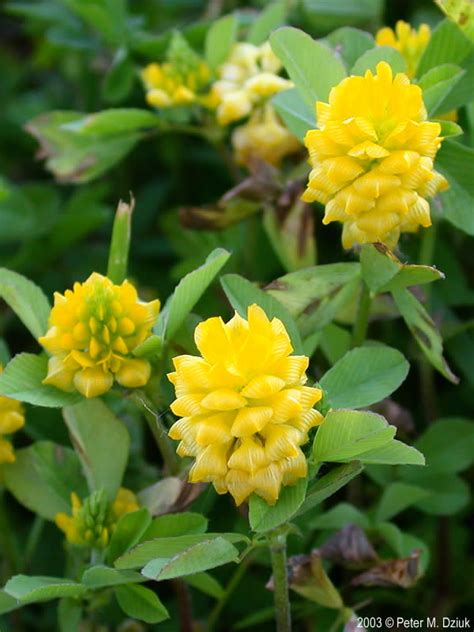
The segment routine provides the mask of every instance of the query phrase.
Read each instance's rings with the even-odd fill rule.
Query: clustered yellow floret
[[[86,397],[96,397],[108,391],[115,380],[124,387],[131,388],[144,386],[148,382],[151,368],[148,360],[133,357],[132,353],[150,334],[159,312],[160,303],[157,299],[149,303],[140,302],[135,289],[130,282],[125,281],[120,285],[115,285],[107,278],[94,272],[84,283],[75,283],[72,290],[66,290],[65,294],[55,293],[55,302],[49,318],[49,331],[38,340],[51,355],[48,365],[48,372],[44,382],[66,391],[78,391]]]
[[[15,400],[4,396],[0,396],[0,465],[6,463],[11,463],[15,461],[15,456],[13,447],[10,441],[3,436],[12,434],[22,428],[25,422],[24,411],[22,404]],[[4,370],[0,365],[0,373]]]
[[[405,73],[398,73],[394,78],[389,64],[382,62],[377,65],[377,73],[367,71],[364,77],[350,76],[330,91],[329,103],[318,102],[316,108],[319,129],[307,131],[305,143],[309,151],[312,168],[303,200],[308,202],[317,201],[325,205],[324,224],[339,220],[343,225],[342,245],[347,249],[356,243],[384,242],[390,246],[395,246],[401,232],[413,232],[420,226],[427,227],[431,225],[430,210],[427,198],[448,187],[444,177],[433,169],[433,161],[442,141],[440,123],[428,121],[420,87],[411,83]]]
[[[146,99],[149,105],[159,108],[188,105],[194,103],[208,106],[210,102],[206,89],[211,78],[210,68],[202,61],[196,68],[181,70],[171,63],[151,63],[142,70],[142,78],[146,88]]]
[[[139,506],[136,497],[133,492],[125,488],[120,488],[114,501],[110,503],[103,492],[97,492],[86,498],[84,504],[75,492],[71,492],[71,515],[61,512],[55,515],[56,525],[64,532],[69,543],[78,546],[87,546],[93,548],[106,548],[118,520],[124,514],[138,510]]]
[[[230,492],[238,506],[254,492],[270,504],[276,503],[282,485],[291,485],[307,474],[307,462],[300,446],[307,442],[309,429],[321,423],[322,415],[312,407],[323,396],[319,389],[306,386],[308,357],[290,355],[293,350],[289,337],[282,322],[275,317],[270,321],[260,307],[253,305],[248,308],[247,320],[236,313],[227,324],[219,317],[210,318],[196,326],[195,341],[202,357],[183,355],[173,359],[175,371],[168,376],[175,387],[177,399],[170,405],[174,414],[181,417],[170,429],[170,437],[180,441],[177,451],[179,455],[196,459],[189,473],[190,482],[211,482],[219,494]]]
[[[237,162],[247,166],[254,158],[258,158],[269,164],[277,166],[285,156],[300,150],[301,145],[297,138],[293,136],[279,118],[274,109],[269,103],[254,112],[247,123],[236,128],[231,136]]]
[[[431,30],[428,24],[421,24],[417,30],[413,28],[407,23],[400,19],[396,24],[395,30],[389,27],[385,27],[379,30],[376,35],[376,44],[382,46],[388,46],[399,51],[405,60],[407,65],[407,74],[410,78],[414,76],[421,58],[431,38]]]
[[[282,64],[273,52],[268,41],[260,46],[241,42],[234,46],[228,59],[218,70],[219,80],[213,83],[211,93],[212,99],[217,105],[217,118],[220,125],[227,125],[251,114],[254,109],[275,94],[293,86],[292,82],[278,75],[282,68]]]

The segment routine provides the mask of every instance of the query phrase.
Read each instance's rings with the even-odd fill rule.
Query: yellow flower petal
[[[95,367],[93,368],[86,368],[76,372],[73,379],[74,387],[87,398],[97,397],[104,394],[112,387],[113,381],[113,375],[109,372],[104,372],[104,370],[99,367]]]

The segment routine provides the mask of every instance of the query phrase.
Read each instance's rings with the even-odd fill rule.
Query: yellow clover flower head
[[[391,68],[386,62],[379,62],[375,76],[369,69],[364,76],[350,76],[330,91],[329,103],[316,102],[318,129],[308,131],[305,138],[312,167],[303,200],[307,202],[318,201],[326,206],[323,224],[338,221],[343,223],[342,243],[346,249],[353,245],[381,241],[392,247],[396,244],[401,232],[414,232],[420,225],[428,228],[431,224],[429,203],[426,199],[447,188],[448,184],[444,177],[433,169],[433,161],[442,141],[440,124],[428,121],[420,87],[411,83],[403,72],[393,77]]]
[[[64,532],[69,543],[78,546],[87,546],[93,548],[105,548],[110,540],[110,536],[114,529],[119,518],[124,514],[138,510],[139,506],[135,495],[128,489],[120,488],[116,498],[113,502],[109,503],[103,491],[94,492],[82,502],[75,492],[71,492],[71,515],[62,512],[55,515],[56,525]]]
[[[247,166],[254,158],[258,158],[274,166],[278,166],[284,157],[297,151],[301,148],[300,142],[289,131],[281,121],[271,105],[267,104],[262,108],[256,109],[247,123],[236,128],[231,136],[237,162]]]
[[[97,397],[108,391],[115,380],[124,387],[131,388],[144,386],[148,382],[151,369],[148,360],[132,357],[132,351],[148,337],[159,312],[160,303],[157,299],[149,303],[140,302],[135,289],[130,282],[125,281],[120,285],[115,285],[107,278],[94,272],[84,283],[75,283],[73,289],[61,294],[56,292],[54,304],[49,317],[49,331],[38,340],[51,355],[48,365],[48,373],[43,382],[66,391],[78,391],[86,397]]]
[[[8,435],[12,434],[23,427],[25,422],[23,405],[17,401],[8,397],[0,396],[0,465],[6,463],[11,463],[15,461],[15,456],[13,447],[10,441],[4,438],[4,435]],[[4,370],[0,364],[0,373]]]
[[[211,318],[199,324],[195,331],[195,341],[202,357],[184,355],[174,358],[175,372],[168,375],[175,388],[177,398],[171,405],[172,412],[181,418],[170,429],[170,437],[180,441],[177,452],[181,457],[189,456],[195,459],[189,475],[190,482],[211,482],[219,494],[230,492],[238,506],[254,492],[271,504],[275,504],[282,485],[290,485],[306,475],[307,463],[300,446],[308,441],[308,430],[322,421],[322,415],[311,407],[323,396],[319,389],[305,386],[308,357],[290,355],[293,350],[288,334],[282,322],[276,318],[269,320],[262,309],[254,304],[248,308],[247,320],[236,313],[227,324],[219,317]]]
[[[281,63],[273,52],[268,41],[259,47],[249,43],[238,43],[234,46],[228,59],[218,70],[219,80],[212,85],[211,96],[217,107],[217,120],[220,125],[227,125],[250,114],[253,109],[278,92],[289,88],[293,86],[292,82],[278,75],[282,68]]]
[[[431,37],[431,32],[430,27],[426,24],[421,24],[417,31],[407,23],[401,20],[396,23],[395,30],[389,27],[385,27],[379,30],[376,35],[376,44],[382,46],[388,46],[394,48],[399,51],[405,60],[407,65],[407,73],[410,78],[415,75],[418,64],[428,44]]]
[[[211,72],[209,67],[191,48],[184,38],[178,33],[174,33],[171,43],[167,52],[167,61],[161,64],[151,63],[143,69],[141,75],[147,91],[146,98],[149,105],[159,108],[188,105],[197,102],[210,107],[208,103],[208,88],[211,78]]]

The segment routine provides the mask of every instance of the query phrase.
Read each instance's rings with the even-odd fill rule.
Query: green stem
[[[277,632],[291,632],[291,617],[287,568],[286,539],[286,533],[279,530],[277,530],[270,535],[270,541],[269,539],[273,575],[275,614]]]
[[[171,475],[175,475],[179,473],[180,469],[178,458],[173,445],[168,436],[168,431],[162,422],[159,414],[154,409],[153,405],[145,394],[139,391],[134,391],[131,395],[131,399],[140,406],[157,445],[163,458],[166,468]]]
[[[226,587],[224,593],[214,607],[208,619],[208,632],[211,632],[216,624],[223,609],[226,604],[243,577],[247,569],[251,562],[251,555],[248,555],[237,567]]]
[[[45,524],[45,519],[37,515],[34,520],[33,525],[30,530],[26,544],[25,549],[24,559],[22,567],[25,572],[29,567],[32,561],[42,534]]]
[[[352,343],[352,347],[356,347],[362,345],[366,338],[368,326],[370,309],[372,301],[370,291],[366,284],[362,281],[362,286],[356,318],[353,328]]]

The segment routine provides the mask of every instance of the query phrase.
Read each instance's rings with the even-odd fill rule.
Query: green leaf
[[[460,27],[473,42],[474,40],[474,7],[471,0],[436,0],[436,2],[441,9]]]
[[[330,49],[323,44],[314,40],[303,31],[290,27],[283,27],[272,33],[270,40],[273,50],[285,67],[292,81],[309,107],[313,109],[317,100],[327,101],[331,88],[339,83],[346,77],[346,71],[343,64]]]
[[[367,244],[362,247],[360,256],[362,273],[365,282],[372,291],[380,293],[431,282],[445,278],[442,272],[433,267],[422,265],[411,265],[400,262],[390,250],[382,243]]]
[[[92,399],[65,408],[63,414],[71,436],[71,440],[84,468],[90,491],[104,490],[110,501],[114,500],[120,487],[124,471],[127,463],[130,440],[128,432],[125,426],[100,399]]]
[[[31,281],[19,274],[5,268],[0,268],[0,296],[16,314],[36,339],[46,333],[48,325],[48,320],[51,308],[48,300],[41,289]]]
[[[301,7],[309,27],[323,32],[329,32],[339,26],[346,24],[354,24],[366,26],[368,23],[379,24],[383,16],[384,4],[383,0],[336,0],[301,0]]]
[[[115,284],[121,284],[125,279],[127,275],[128,258],[131,238],[131,225],[132,215],[134,208],[134,200],[132,196],[130,204],[119,201],[114,219],[111,242],[109,252],[107,272],[107,277]]]
[[[404,465],[425,465],[425,460],[423,455],[415,448],[396,440],[393,440],[388,443],[377,448],[372,449],[360,455],[360,460],[366,464]]]
[[[133,569],[142,567],[152,560],[158,558],[171,558],[191,547],[197,544],[213,540],[217,538],[223,538],[232,543],[244,541],[249,541],[247,537],[241,534],[233,533],[208,533],[206,534],[197,534],[174,537],[163,537],[141,543],[126,553],[115,561],[115,567],[119,569]]]
[[[363,471],[363,465],[358,461],[353,461],[349,463],[335,468],[327,474],[323,476],[309,486],[308,492],[305,501],[297,512],[296,516],[302,515],[308,511],[313,509],[338,491],[355,477]]]
[[[456,473],[467,469],[474,461],[474,425],[471,420],[459,418],[443,418],[432,424],[417,441],[415,445],[425,455],[428,468],[430,472],[436,472],[440,477],[448,473]]]
[[[341,529],[347,525],[352,524],[358,526],[363,529],[367,529],[370,525],[369,519],[359,509],[348,503],[342,503],[338,504],[334,507],[310,520],[310,525],[312,529],[322,530],[320,529],[336,530]]]
[[[39,141],[41,154],[46,160],[46,166],[60,182],[84,183],[97,178],[117,163],[133,148],[143,135],[143,131],[132,131],[132,120],[120,124],[129,130],[119,132],[118,126],[115,134],[109,127],[117,122],[112,115],[105,121],[97,115],[86,116],[81,112],[61,111],[54,111],[37,116],[26,124],[25,129]],[[92,134],[96,128],[103,129],[103,133]],[[152,116],[152,112],[144,111],[148,116]]]
[[[400,72],[406,72],[406,62],[402,55],[394,48],[387,46],[378,46],[363,53],[355,62],[351,70],[351,74],[356,75],[364,75],[367,70],[369,70],[375,73],[377,64],[383,61],[387,62],[391,67],[394,75]]]
[[[151,523],[152,519],[149,512],[146,508],[142,508],[136,511],[127,513],[121,516],[113,530],[107,552],[107,558],[108,562],[112,562],[117,558],[139,542]]]
[[[248,42],[258,46],[264,43],[269,37],[272,31],[279,27],[284,23],[286,16],[286,4],[283,0],[276,2],[272,2],[266,6],[255,20],[250,27],[246,38]]]
[[[456,182],[455,178],[450,175],[454,173],[454,165],[448,166],[449,171],[439,164],[438,168],[448,180],[450,185],[448,189],[439,194],[436,199],[441,212],[441,216],[457,228],[467,234],[474,236],[474,214],[471,210],[474,204],[474,196],[469,194],[465,189]]]
[[[237,17],[233,14],[218,18],[220,19],[214,21],[208,31],[205,42],[205,57],[208,63],[212,68],[216,68],[225,62],[230,53],[232,48],[236,41],[237,36],[238,22]]]
[[[421,77],[431,69],[445,63],[458,64],[469,54],[472,45],[455,24],[449,20],[445,19],[437,25],[432,34],[429,42],[418,65],[417,72],[417,76]]]
[[[120,48],[116,54],[112,64],[105,77],[102,92],[105,100],[112,103],[118,102],[124,100],[129,94],[133,86],[135,78],[135,68],[127,53],[126,49]]]
[[[54,520],[57,513],[62,512],[71,513],[70,495],[73,490],[81,496],[85,489],[85,482],[82,476],[80,464],[76,454],[71,449],[46,441],[42,441],[16,451],[16,459],[14,463],[2,465],[2,472],[5,486],[21,504],[47,520]]]
[[[72,598],[61,598],[58,604],[57,613],[57,617],[59,629],[59,632],[80,632],[80,625],[82,618],[82,605],[79,600]]]
[[[79,393],[68,393],[50,385],[46,385],[42,383],[47,373],[48,359],[46,355],[37,355],[26,353],[20,353],[11,360],[0,375],[0,395],[7,396],[11,398],[38,406],[57,408],[74,404],[84,399]]]
[[[299,480],[296,485],[288,486],[283,488],[275,505],[271,506],[264,500],[255,494],[250,497],[249,506],[249,520],[251,528],[258,533],[262,533],[270,530],[288,521],[293,517],[304,501],[308,484],[307,478]]]
[[[430,495],[429,491],[420,487],[401,482],[394,482],[385,488],[382,496],[379,501],[376,511],[375,516],[377,522],[382,522],[390,519],[411,506],[416,504],[421,500]]]
[[[128,570],[120,570],[102,565],[98,565],[89,568],[83,573],[81,581],[86,588],[94,590],[113,586],[143,582],[145,579],[142,575],[134,571]]]
[[[0,615],[5,614],[18,608],[22,606],[18,601],[18,600],[7,593],[3,590],[0,590]]]
[[[268,293],[258,288],[252,283],[239,275],[235,274],[227,274],[221,278],[221,284],[228,299],[232,306],[242,317],[247,318],[247,310],[249,306],[255,303],[263,309],[269,319],[276,317],[282,321],[289,335],[296,353],[302,352],[302,341],[297,327],[294,321],[283,305],[280,303]]]
[[[197,513],[187,512],[168,514],[155,518],[141,538],[142,542],[162,537],[174,537],[183,535],[200,534],[205,533],[207,529],[208,521],[203,515]]]
[[[172,339],[184,322],[186,318],[201,297],[226,263],[230,257],[230,253],[222,248],[217,248],[210,253],[203,264],[185,276],[176,287],[172,295],[168,300],[163,310],[161,311],[155,331],[157,334],[162,335],[168,340]]]
[[[316,258],[316,247],[313,228],[313,211],[307,204],[294,204],[285,215],[284,219],[278,216],[276,210],[268,205],[264,210],[263,219],[263,225],[275,253],[286,270],[290,272],[314,265]]]
[[[145,577],[159,581],[185,576],[204,571],[233,562],[237,562],[239,554],[237,548],[224,538],[217,537],[211,540],[198,543],[172,557],[171,559],[161,558],[151,560],[141,571]]]
[[[49,577],[36,576],[16,575],[9,580],[5,586],[5,592],[21,602],[23,604],[41,602],[64,597],[79,597],[85,592],[85,588],[80,584],[68,579]]]
[[[378,402],[387,397],[396,390],[405,379],[409,370],[409,364],[400,352],[392,348],[384,346],[376,346],[372,347],[361,347],[350,350],[320,379],[320,385],[333,408],[362,408]]]
[[[392,290],[392,295],[401,314],[412,334],[415,338],[418,344],[428,359],[435,368],[450,381],[456,384],[459,380],[452,372],[443,356],[443,346],[441,337],[433,321],[425,309],[410,291],[403,289]]]
[[[394,436],[397,429],[393,426],[389,426],[386,420],[380,415],[374,413],[349,410],[342,410],[334,411],[330,410],[323,422],[319,427],[313,445],[313,456],[316,462],[342,462],[354,460],[358,458],[363,462],[362,455],[370,450],[380,447],[390,442]]]
[[[415,474],[411,473],[404,477],[408,481],[420,486],[432,493],[424,499],[420,500],[417,504],[417,508],[422,511],[431,515],[452,515],[456,514],[469,504],[470,496],[470,489],[466,482],[457,475],[447,473],[441,476],[434,471],[433,475],[427,467],[424,477],[421,472]]]
[[[152,111],[133,108],[119,108],[105,110],[95,113],[86,115],[79,119],[62,124],[61,129],[71,131],[79,135],[104,137],[137,132],[146,128],[150,128],[156,127],[159,119]]]
[[[205,572],[203,572],[190,575],[185,577],[184,580],[186,583],[207,595],[219,600],[223,597],[225,593],[224,589],[218,581],[212,576]]]
[[[348,26],[344,26],[334,31],[328,35],[326,39],[337,54],[341,56],[346,65],[347,69],[351,69],[357,59],[361,57],[367,51],[375,47],[375,41],[372,35],[364,31]]]
[[[455,137],[464,134],[464,130],[456,123],[452,121],[440,120],[436,120],[440,125],[441,129],[440,134],[443,138]]]
[[[305,311],[313,313],[319,308],[330,302],[338,290],[351,281],[358,278],[360,274],[360,265],[356,263],[338,263],[315,266],[290,273],[278,278],[267,286],[267,293],[279,301],[293,317],[298,317]]]
[[[472,197],[474,197],[474,181],[472,177],[472,171],[474,167],[474,149],[471,148],[452,140],[446,140],[443,143],[437,155],[437,160],[436,165],[440,167],[451,185],[454,181]],[[440,198],[443,199],[444,192]]]
[[[443,64],[430,70],[420,78],[419,85],[423,91],[423,100],[429,117],[431,118],[438,113],[446,112],[446,109],[440,107],[443,102],[454,87],[465,73],[463,69],[454,64]]]
[[[303,141],[307,131],[316,128],[316,122],[314,108],[310,108],[302,98],[299,92],[295,87],[291,89],[278,92],[272,99],[272,103],[280,117],[281,117],[288,128],[296,137]]]
[[[115,596],[120,607],[126,615],[134,619],[152,624],[161,622],[169,618],[169,613],[156,594],[148,588],[136,585],[128,585],[115,588]]]

